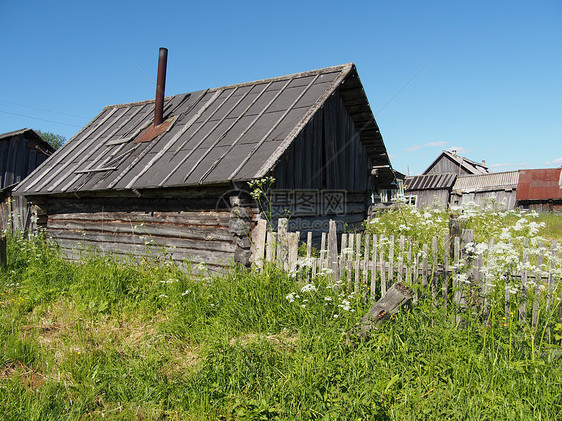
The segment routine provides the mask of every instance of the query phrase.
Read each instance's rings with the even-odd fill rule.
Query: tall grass
[[[503,308],[492,308],[491,324],[482,324],[470,311],[462,316],[467,320],[465,329],[457,328],[453,310],[422,302],[396,316],[370,337],[354,346],[345,345],[345,335],[372,304],[352,294],[345,285],[333,289],[325,279],[316,279],[313,285],[297,284],[294,279],[270,266],[261,274],[234,268],[222,278],[192,278],[169,266],[137,261],[127,262],[92,255],[79,265],[63,261],[57,250],[38,239],[30,241],[15,237],[9,240],[9,268],[0,275],[0,418],[10,420],[109,419],[401,419],[561,419],[562,408],[560,349],[555,335],[547,335],[544,323],[535,331],[519,326],[515,319],[505,320]]]

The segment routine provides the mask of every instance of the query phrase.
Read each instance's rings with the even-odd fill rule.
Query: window
[[[409,196],[404,196],[404,197],[406,204],[409,204],[413,206],[416,206],[417,199],[417,195],[407,195]]]

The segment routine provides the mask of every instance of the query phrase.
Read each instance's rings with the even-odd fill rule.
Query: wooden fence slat
[[[435,305],[436,303],[437,305],[438,288],[436,272],[438,263],[437,260],[438,247],[437,244],[437,237],[433,235],[432,242],[432,260],[431,275],[432,297]]]
[[[490,239],[488,243],[488,249],[486,263],[486,269],[484,277],[484,284],[483,293],[484,297],[483,316],[485,321],[488,321],[490,313],[490,300],[489,296],[490,292],[490,281],[491,283],[490,271],[494,264],[494,240]]]
[[[338,273],[338,257],[337,240],[336,223],[334,220],[330,220],[329,224],[328,243],[328,257],[330,264],[330,268],[332,271],[332,280],[337,279]]]
[[[251,253],[251,262],[261,271],[263,267],[263,261],[265,257],[265,247],[267,231],[267,221],[263,220],[258,220],[256,227],[252,230]]]
[[[523,267],[521,274],[520,297],[519,320],[520,324],[525,324],[527,315],[527,280],[528,272],[526,267],[529,261],[528,252],[529,240],[525,238],[523,248],[523,257],[522,261]]]
[[[454,264],[453,277],[453,290],[454,302],[456,309],[455,323],[459,324],[460,318],[458,312],[460,311],[461,299],[462,295],[460,283],[459,279],[460,249],[460,238],[455,235],[453,242],[453,251]]]
[[[428,284],[427,274],[428,272],[428,245],[424,243],[423,247],[422,262],[422,287],[425,295]]]
[[[448,300],[449,276],[449,253],[448,251],[450,247],[450,237],[447,235],[444,240],[443,266],[442,285],[442,294],[443,304],[446,308],[448,304]]]
[[[272,263],[274,263],[276,258],[275,254],[277,239],[277,233],[272,231],[267,232],[266,249],[266,261]]]
[[[377,271],[377,257],[378,249],[377,240],[377,236],[375,233],[372,238],[372,248],[371,271],[371,280],[370,297],[373,301],[376,297],[376,293]],[[562,319],[562,312],[561,317]]]
[[[406,267],[406,280],[407,284],[411,286],[412,285],[412,281],[411,274],[412,276],[411,269],[411,265],[409,264]],[[412,261],[412,239],[410,238],[408,242],[407,260],[410,264]]]
[[[327,235],[324,231],[321,236],[321,240],[320,259],[320,263],[319,268],[322,269],[326,267],[325,261],[326,263],[327,259],[327,247],[326,245]]]
[[[360,271],[361,249],[361,242],[362,238],[360,233],[357,233],[355,237],[355,263],[354,267],[355,275],[354,290],[357,294],[360,290]]]
[[[346,267],[347,252],[348,246],[347,248],[348,234],[343,233],[341,237],[341,246],[340,248],[341,252],[339,256],[339,266],[340,270],[339,274],[339,278],[342,278],[345,272],[347,265]]]
[[[539,313],[540,289],[540,285],[542,281],[541,276],[543,261],[543,254],[542,250],[543,246],[542,242],[539,242],[538,245],[539,252],[537,256],[537,270],[535,274],[534,300],[533,306],[532,323],[532,329],[536,328],[538,321]]]
[[[420,256],[419,252],[415,254],[414,259],[413,274],[413,278],[412,285],[415,287],[414,292],[414,303],[417,303],[419,299],[419,289],[420,291],[419,284],[419,256]]]
[[[369,286],[369,282],[370,258],[370,240],[371,236],[369,233],[365,233],[364,248],[364,260],[363,271],[365,288]]]
[[[384,238],[381,234],[379,245],[379,263],[380,267],[381,287],[381,297],[385,295],[387,290],[386,277],[386,269],[384,251],[384,245],[383,238]]]
[[[298,252],[298,247],[300,235],[299,231],[294,233],[287,233],[288,259],[288,271],[295,271],[297,266]]]
[[[388,287],[392,286],[394,282],[394,267],[395,239],[394,235],[390,235],[389,239],[390,241],[389,251],[388,268]]]
[[[398,276],[397,281],[401,283],[403,282],[403,276],[404,264],[403,259],[405,243],[405,237],[406,236],[402,235],[399,238],[399,253],[397,261],[398,261],[398,266],[397,270],[398,272]]]
[[[546,309],[546,313],[550,315],[550,308],[552,299],[552,295],[554,290],[554,279],[553,275],[554,267],[554,261],[556,254],[557,244],[554,239],[551,243],[550,251],[549,266],[550,268],[548,278],[547,292]]]

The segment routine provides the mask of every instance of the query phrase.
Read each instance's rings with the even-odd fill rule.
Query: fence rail
[[[339,245],[334,221],[330,221],[329,233],[322,233],[320,249],[313,253],[311,232],[307,232],[305,245],[299,246],[301,234],[288,232],[286,221],[280,220],[278,232],[267,231],[265,221],[259,221],[252,238],[252,263],[260,271],[266,262],[293,273],[300,273],[309,280],[320,274],[328,276],[332,281],[352,285],[355,292],[363,294],[366,298],[377,299],[383,296],[393,283],[402,282],[414,288],[416,295],[422,294],[445,306],[452,303],[459,307],[478,306],[487,319],[490,309],[490,297],[496,288],[505,288],[503,299],[505,307],[505,318],[509,319],[513,309],[517,309],[519,321],[536,327],[540,311],[552,314],[558,306],[558,319],[562,321],[562,294],[560,270],[555,267],[560,260],[560,253],[556,241],[539,246],[541,253],[530,257],[528,239],[523,245],[518,265],[513,265],[502,273],[497,272],[498,255],[505,244],[492,240],[481,250],[474,250],[473,230],[464,230],[461,236],[438,238],[433,236],[431,244],[417,244],[410,238],[361,233],[341,234]]]

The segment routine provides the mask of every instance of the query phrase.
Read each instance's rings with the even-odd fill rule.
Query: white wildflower
[[[309,283],[310,284],[307,284],[301,288],[301,293],[310,292],[312,292],[317,291],[317,287],[313,284]]]

